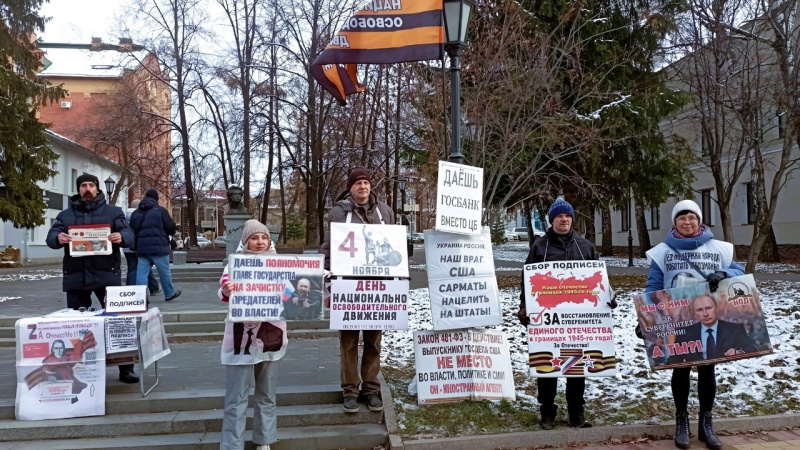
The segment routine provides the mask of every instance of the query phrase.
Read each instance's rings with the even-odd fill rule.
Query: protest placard
[[[107,317],[105,322],[106,342],[106,351],[108,354],[125,352],[138,350],[136,321],[136,317]]]
[[[587,261],[572,261],[544,262],[525,265],[523,275],[527,315],[531,318],[527,330],[529,354],[529,374],[538,377],[563,377],[612,376],[617,372],[613,334],[613,321],[611,309],[607,303],[610,299],[610,291],[605,262],[591,260]]]
[[[437,185],[435,230],[462,234],[481,235],[482,196],[483,192],[483,168],[470,166],[443,161],[439,161],[439,167]]]
[[[479,235],[465,235],[425,230],[425,250],[432,318],[434,330],[443,330],[495,325],[502,323],[502,311],[499,300],[490,233],[486,229]]]
[[[110,224],[94,224],[90,225],[74,225],[68,226],[68,234],[72,239],[69,243],[70,255],[73,257],[79,257],[97,255],[110,255],[112,252],[112,243],[107,239],[112,230]]]
[[[465,400],[515,400],[515,389],[508,345],[503,332],[464,329],[455,331],[414,331],[414,341],[418,404],[444,403]]]
[[[409,280],[342,280],[334,279],[331,283],[331,295],[330,328],[336,330],[404,330],[408,328],[408,314],[407,307],[409,287]]]
[[[104,317],[87,316],[80,318],[27,318],[18,320],[15,325],[17,386],[15,404],[15,412],[17,420],[37,420],[102,415],[105,411],[105,348]]]
[[[158,308],[154,308],[142,314],[139,326],[139,339],[141,343],[142,358],[141,362],[145,369],[155,362],[171,353],[166,335],[162,316]]]
[[[109,313],[122,313],[143,312],[147,310],[147,303],[146,294],[147,286],[143,285],[132,285],[128,286],[110,286],[106,288],[106,311]]]
[[[406,240],[406,227],[398,225],[376,225],[349,223],[331,223],[330,266],[332,275],[339,276],[367,278],[372,277],[409,277],[408,254]]]
[[[752,274],[721,280],[715,293],[710,292],[708,283],[702,283],[666,290],[635,295],[634,300],[640,326],[644,336],[648,362],[652,370],[659,370],[723,362],[760,356],[773,352],[758,292]]]
[[[321,313],[321,303],[324,272],[324,255],[283,255],[263,254],[232,254],[229,258],[228,268],[229,280],[233,286],[229,301],[229,309],[228,320],[234,322],[268,321],[290,319],[309,319],[318,317]]]

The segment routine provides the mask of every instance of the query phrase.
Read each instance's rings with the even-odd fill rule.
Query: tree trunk
[[[586,231],[585,238],[591,242],[596,245],[595,215],[596,209],[595,205],[591,205],[589,209],[589,213],[586,219]]]
[[[639,258],[645,258],[646,256],[645,252],[651,248],[650,240],[645,218],[644,209],[639,202],[636,202],[635,207],[635,213],[637,228],[637,234],[639,242]]]
[[[611,213],[608,206],[600,207],[601,217],[601,226],[602,240],[601,253],[606,256],[613,256],[613,243]]]
[[[535,240],[535,237],[532,217],[531,208],[527,202],[523,202],[523,215],[525,219],[528,232],[529,246],[532,246]]]
[[[776,263],[780,262],[780,258],[776,238],[774,231],[774,227],[770,225],[764,244],[759,253],[759,261]]]

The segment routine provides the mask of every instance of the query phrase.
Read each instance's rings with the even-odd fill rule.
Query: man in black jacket
[[[570,204],[562,199],[557,199],[550,208],[548,216],[551,226],[544,238],[537,239],[531,247],[525,264],[552,261],[598,260],[599,256],[591,242],[575,234],[572,228],[575,217],[574,210]],[[566,383],[566,396],[570,426],[582,428],[591,427],[590,423],[586,422],[584,415],[584,405],[585,377],[568,377]],[[558,407],[554,404],[557,388],[557,378],[538,378],[538,400],[540,404],[541,422],[541,428],[546,430],[553,429]],[[525,292],[523,280],[518,317],[521,323],[526,326],[530,323],[525,307]],[[616,302],[612,299],[609,304],[612,308],[616,307]]]
[[[99,180],[95,175],[83,174],[77,178],[76,182],[79,193],[70,198],[70,207],[59,213],[47,236],[46,242],[49,247],[55,249],[64,248],[63,269],[63,289],[66,293],[67,305],[71,309],[88,308],[92,305],[91,293],[94,293],[103,308],[105,307],[105,291],[107,286],[121,286],[121,264],[120,247],[126,247],[134,242],[134,234],[129,225],[121,208],[107,204],[104,193],[99,190]],[[69,226],[108,225],[111,232],[107,238],[112,244],[112,254],[72,257],[69,251],[69,243],[72,239],[68,233]],[[140,381],[133,371],[133,365],[120,365],[120,380],[127,383],[134,383]]]
[[[176,225],[166,209],[158,204],[159,194],[155,189],[151,188],[146,191],[145,197],[140,203],[137,210],[131,214],[131,227],[134,231],[136,237],[135,246],[138,259],[137,278],[137,285],[147,285],[147,279],[153,265],[156,266],[165,296],[165,301],[170,301],[181,295],[181,290],[175,290],[172,281],[169,259],[170,251],[169,237],[176,233]]]

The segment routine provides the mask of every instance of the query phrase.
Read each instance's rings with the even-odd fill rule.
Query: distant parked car
[[[527,227],[516,227],[518,228],[514,228],[513,232],[517,234],[520,240],[529,240],[529,236]]]
[[[505,241],[516,241],[520,240],[520,236],[515,232],[510,230],[504,230],[504,237]]]
[[[211,241],[204,237],[198,236],[197,239],[197,243],[199,248],[203,249],[209,247],[213,245]]]
[[[412,242],[417,243],[424,243],[424,234],[422,233],[412,233]]]
[[[220,247],[226,247],[227,243],[226,236],[218,236],[214,241],[214,245]]]

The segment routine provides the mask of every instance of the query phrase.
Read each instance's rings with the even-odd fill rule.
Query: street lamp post
[[[406,187],[407,177],[403,176],[398,179],[398,188],[401,193],[401,217],[405,217]]]
[[[449,160],[454,163],[463,164],[465,156],[461,153],[460,136],[460,57],[466,44],[465,40],[469,16],[474,4],[472,0],[444,0],[443,9],[446,42],[444,48],[450,58],[451,86],[451,124],[452,144]]]
[[[107,202],[111,203],[116,182],[110,175],[104,182],[106,188],[106,192],[108,196]]]
[[[632,225],[632,198],[631,193],[629,188],[628,209],[628,260],[629,258],[628,265],[629,267],[633,267],[633,248]]]

